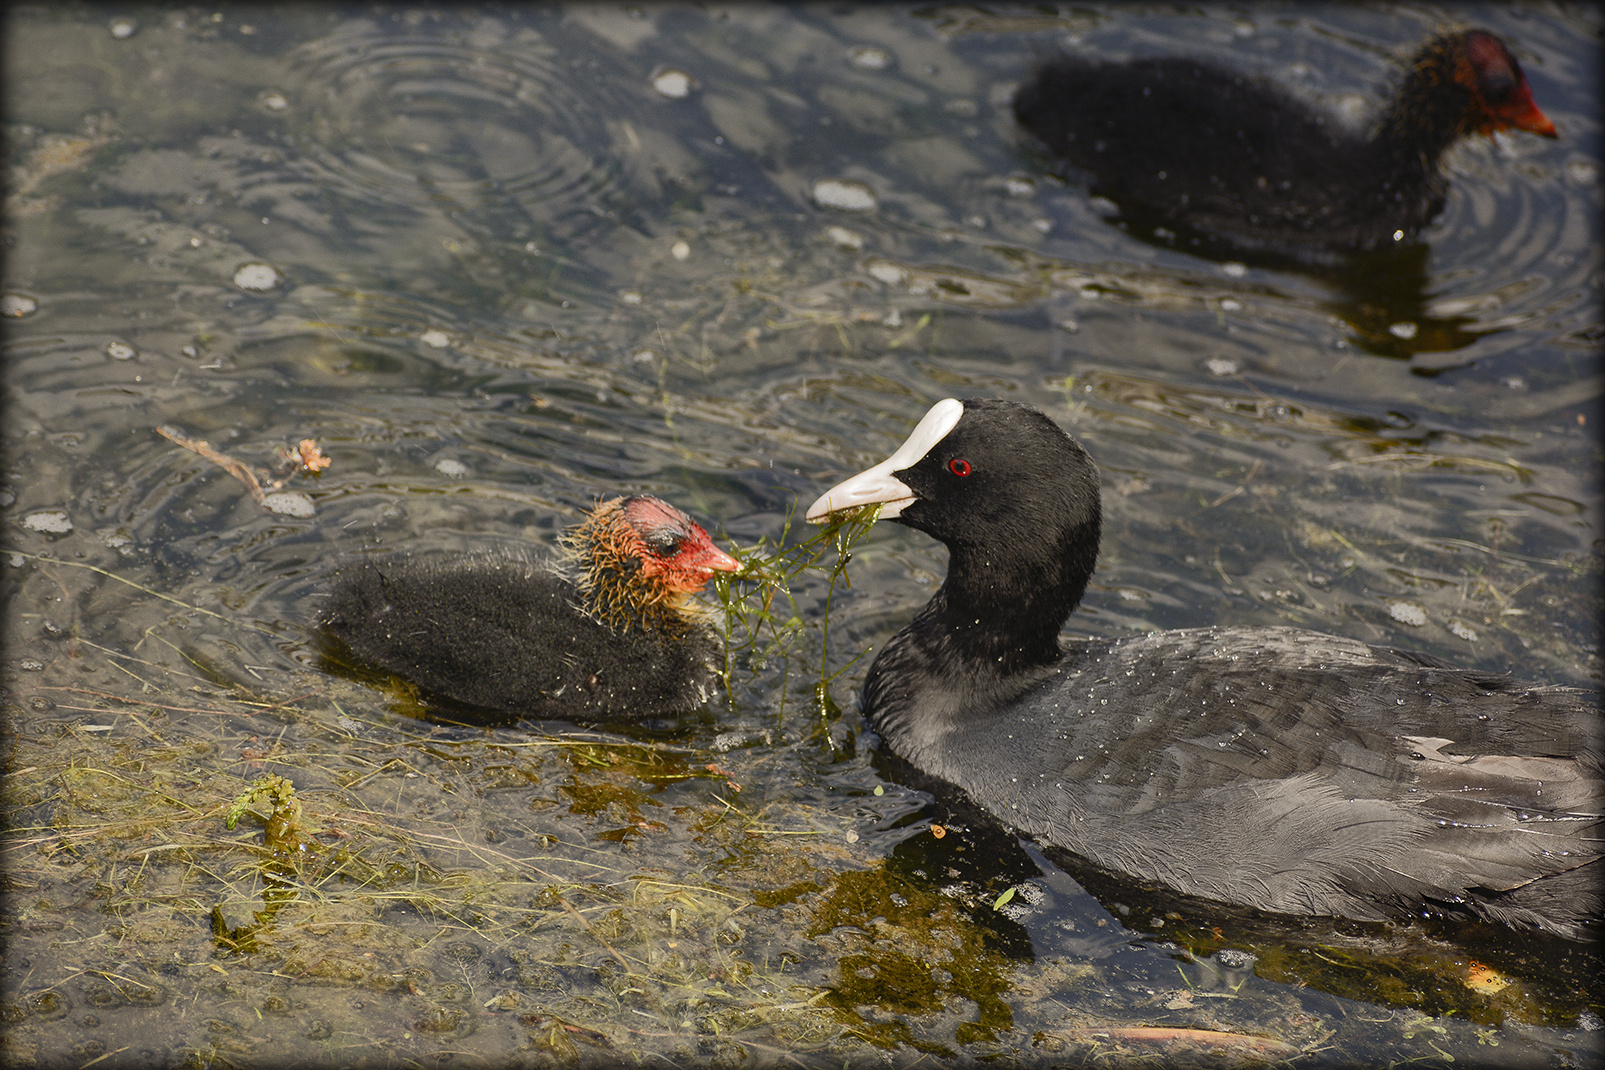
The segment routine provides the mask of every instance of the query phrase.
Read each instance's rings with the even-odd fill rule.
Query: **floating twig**
[[[206,441],[187,438],[173,427],[163,425],[156,428],[157,432],[177,445],[190,450],[219,465],[242,482],[258,505],[264,502],[264,492],[256,475],[243,463],[214,449]]]

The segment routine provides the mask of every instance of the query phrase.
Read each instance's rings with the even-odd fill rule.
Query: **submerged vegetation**
[[[371,691],[325,675],[291,676],[264,687],[244,652],[270,631],[202,613],[173,617],[128,655],[64,635],[59,673],[42,662],[4,709],[7,976],[2,1011],[8,1063],[243,1065],[294,1062],[384,1065],[453,1055],[473,1062],[610,1063],[651,1054],[700,1065],[846,1064],[887,1052],[944,1056],[1162,1058],[1193,1053],[1237,1065],[1335,1049],[1334,1003],[1289,996],[1307,983],[1384,1008],[1372,1022],[1342,1025],[1342,1053],[1411,1052],[1421,1058],[1498,1042],[1500,1020],[1543,1021],[1557,1005],[1587,1005],[1587,981],[1540,977],[1517,956],[1474,973],[1452,945],[1376,934],[1317,936],[1297,946],[1196,922],[1052,891],[1005,833],[967,825],[924,796],[885,782],[866,756],[834,746],[831,682],[854,657],[829,652],[800,591],[831,605],[871,517],[856,516],[793,545],[763,543],[743,550],[745,594],[721,582],[732,703],[808,667],[798,686],[815,694],[814,730],[729,735],[694,715],[672,730],[616,726],[613,732],[487,731],[420,719],[405,701],[387,711]],[[106,572],[30,557],[29,575],[82,600],[128,590],[163,605],[156,592]],[[1055,896],[1063,944],[1034,949],[1027,925]],[[818,784],[797,783],[795,769],[828,766]],[[238,645],[219,655],[216,628]]]
[[[5,786],[9,943],[27,966],[7,971],[8,1064],[53,1050],[49,1028],[61,1008],[93,1012],[94,1025],[80,1033],[83,1061],[123,1049],[126,1062],[206,1065],[342,1059],[382,1063],[454,1049],[486,1061],[522,1049],[567,1062],[653,1048],[696,1059],[753,1044],[803,1052],[843,1035],[812,990],[798,991],[797,958],[754,951],[779,940],[754,912],[752,887],[764,877],[816,871],[818,844],[836,835],[805,808],[745,807],[736,771],[683,751],[585,734],[455,738],[424,725],[353,716],[335,702],[277,708],[270,723],[239,699],[218,694],[193,706],[216,719],[206,744],[164,746],[176,714],[165,702],[134,710],[92,702],[98,715],[86,728],[12,716],[8,743],[17,762]],[[740,841],[748,853],[774,847],[764,866],[711,881],[695,875]],[[204,1019],[147,1011],[205,993]]]
[[[788,512],[777,539],[764,538],[751,547],[733,547],[733,555],[743,564],[740,574],[715,574],[712,583],[725,617],[726,652],[724,674],[729,689],[739,662],[753,671],[777,662],[781,672],[777,717],[783,716],[793,656],[804,630],[819,629],[818,677],[813,686],[815,713],[832,718],[840,712],[830,695],[831,683],[861,662],[866,650],[832,670],[828,640],[830,616],[839,583],[844,589],[851,586],[847,568],[852,559],[852,547],[867,534],[879,516],[879,504],[839,513],[806,540],[786,545],[797,517],[795,511]],[[822,617],[817,624],[807,625],[793,590],[803,573],[822,572],[827,582]],[[756,589],[738,597],[734,585],[742,582],[757,583]],[[834,560],[821,565],[821,558],[834,549]],[[776,607],[783,600],[784,610]]]

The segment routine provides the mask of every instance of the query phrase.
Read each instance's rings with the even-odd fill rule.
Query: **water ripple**
[[[619,84],[591,77],[585,64],[565,62],[555,47],[529,27],[513,28],[487,18],[468,30],[431,25],[400,36],[372,22],[356,21],[340,32],[306,44],[293,58],[292,67],[303,79],[292,94],[304,104],[303,149],[321,184],[365,206],[430,214],[443,210],[482,238],[570,240],[606,221],[627,179],[619,158],[598,135],[618,126],[607,118],[627,111],[614,96]]]

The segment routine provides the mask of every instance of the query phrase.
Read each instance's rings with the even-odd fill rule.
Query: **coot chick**
[[[1102,63],[1066,56],[1044,64],[1013,99],[1016,119],[1055,155],[1095,177],[1094,190],[1123,205],[1249,250],[1266,249],[1322,255],[1322,250],[1364,250],[1412,237],[1442,209],[1448,184],[1439,169],[1441,155],[1460,137],[1514,127],[1555,138],[1556,128],[1534,103],[1521,67],[1499,38],[1479,29],[1433,38],[1418,51],[1402,84],[1369,138],[1346,128],[1333,117],[1317,113],[1274,86],[1196,60],[1151,57],[1123,63]]]
[[[564,537],[572,562],[567,576],[514,554],[443,557],[400,556],[356,561],[336,574],[320,616],[320,626],[360,663],[411,680],[434,694],[489,711],[516,716],[602,720],[661,716],[693,708],[705,701],[716,676],[716,635],[688,601],[716,571],[736,571],[740,564],[715,546],[704,530],[679,509],[653,496],[637,496],[606,501]]]
[[[1103,870],[1206,898],[1283,914],[1379,920],[1424,912],[1463,913],[1579,939],[1599,917],[1601,790],[1597,695],[1568,687],[1518,685],[1503,675],[1457,668],[1430,657],[1287,627],[1213,627],[1061,642],[1059,632],[1094,572],[1100,529],[1099,474],[1087,453],[1042,412],[1002,400],[938,402],[892,457],[826,492],[807,512],[811,522],[865,503],[949,546],[947,578],[929,603],[879,651],[862,688],[860,707],[891,749],[915,766],[964,790],[980,806],[1042,843],[1074,853]]]

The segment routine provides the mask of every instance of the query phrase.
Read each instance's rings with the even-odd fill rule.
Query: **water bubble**
[[[889,261],[877,261],[867,266],[868,273],[879,281],[891,285],[900,285],[908,279],[908,271],[902,266]]]
[[[131,360],[138,356],[137,349],[127,343],[119,341],[113,341],[106,346],[105,351],[109,357],[119,360]]]
[[[872,211],[878,207],[878,200],[873,190],[865,183],[850,180],[824,179],[815,183],[812,193],[814,201],[823,207],[855,212]]]
[[[288,491],[277,491],[265,495],[262,502],[263,506],[272,512],[284,515],[300,517],[311,517],[316,510],[311,499],[303,493]]]
[[[1418,334],[1418,324],[1408,321],[1401,321],[1388,326],[1389,333],[1403,340],[1413,339]]]
[[[268,110],[276,112],[287,110],[289,106],[289,101],[283,93],[276,91],[267,91],[258,96],[259,103]]]
[[[135,19],[127,17],[116,17],[109,21],[108,30],[115,39],[125,39],[134,35],[139,30],[139,23]]]
[[[425,344],[433,348],[442,349],[447,348],[450,344],[450,336],[445,332],[438,329],[430,329],[423,332],[420,336],[420,340]]]
[[[1458,637],[1468,641],[1475,641],[1479,638],[1477,631],[1468,624],[1458,619],[1450,619],[1446,625],[1449,631]]]
[[[67,512],[58,510],[47,510],[28,515],[22,521],[23,526],[31,530],[53,534],[65,534],[73,530],[73,525]]]
[[[848,52],[849,59],[853,64],[867,69],[882,70],[890,67],[893,61],[893,57],[887,50],[874,46],[860,46],[852,49]]]
[[[281,282],[280,273],[273,267],[264,263],[251,262],[239,267],[233,277],[233,284],[242,289],[260,291],[271,290]]]
[[[687,242],[683,241],[678,241],[673,244],[670,251],[672,256],[679,261],[684,261],[690,257],[690,248]]]
[[[450,478],[462,478],[468,474],[468,467],[459,460],[448,458],[443,458],[436,461],[434,467],[436,471]]]
[[[697,87],[696,79],[684,71],[667,67],[662,67],[653,73],[651,81],[654,90],[662,96],[672,99],[682,99],[690,95]]]
[[[639,306],[643,300],[642,296],[638,291],[630,290],[620,291],[619,298],[622,304]]]
[[[1428,615],[1425,607],[1413,601],[1402,600],[1388,600],[1387,604],[1390,616],[1394,619],[1409,626],[1422,626],[1428,621]]]
[[[1235,359],[1220,357],[1208,358],[1204,363],[1206,369],[1212,374],[1218,376],[1230,376],[1238,373],[1240,369],[1239,363]]]
[[[838,225],[834,225],[826,229],[826,236],[835,244],[841,247],[855,251],[861,249],[865,243],[862,235],[850,229]]]
[[[0,316],[15,318],[30,315],[38,309],[39,305],[37,299],[21,294],[6,294],[0,297]]]

